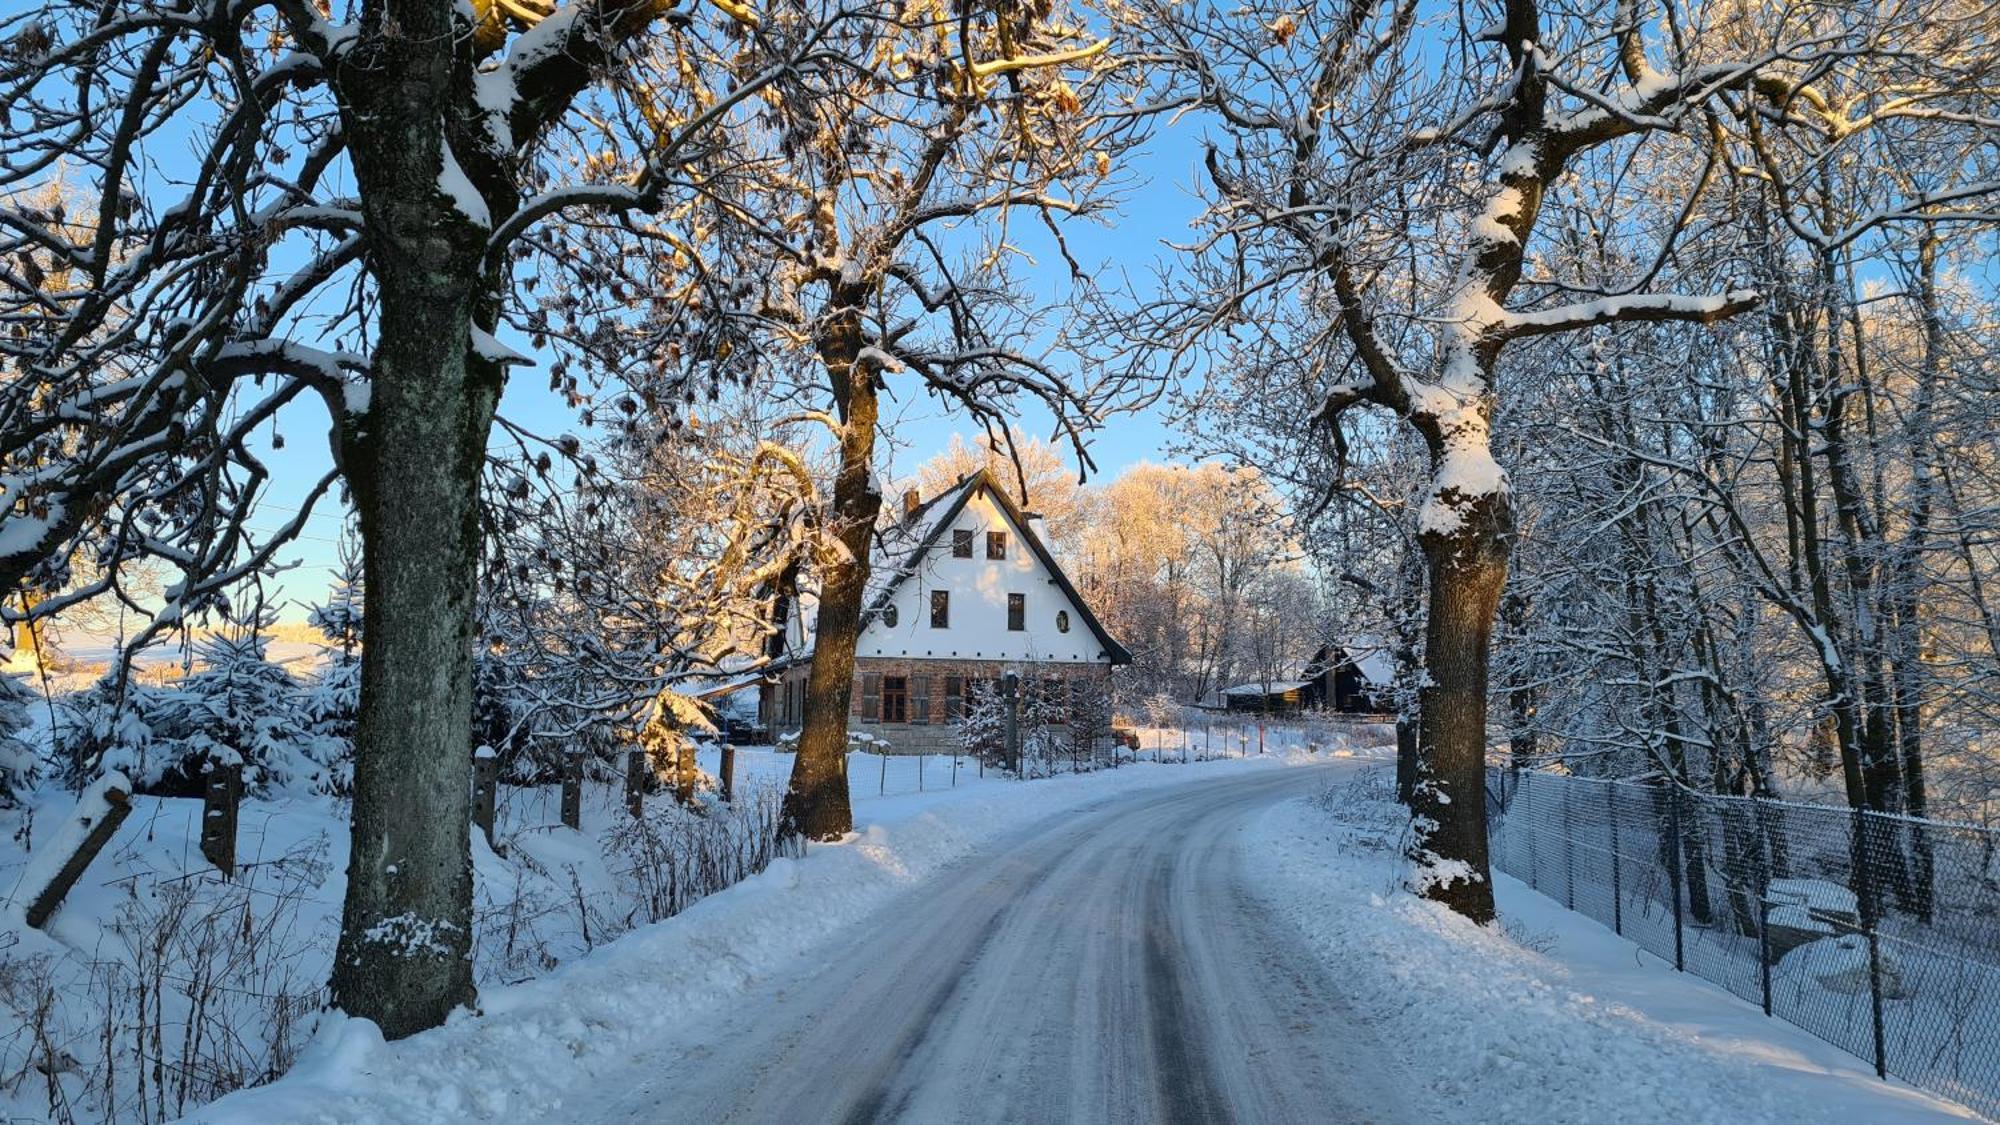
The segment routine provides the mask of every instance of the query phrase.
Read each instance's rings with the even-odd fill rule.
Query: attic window
[[[1010,631],[1025,631],[1025,595],[1020,593],[1008,593],[1007,598],[1007,626]]]
[[[1000,560],[1006,558],[1007,542],[1007,534],[1003,531],[988,531],[986,538],[986,558],[990,560]]]
[[[1059,633],[1065,634],[1069,632],[1071,625],[1070,616],[1067,610],[1059,610],[1056,616],[1056,627]]]
[[[898,623],[899,613],[897,607],[892,604],[887,606],[882,610],[881,619],[884,625],[889,628],[895,628]]]
[[[930,599],[930,627],[940,629],[949,627],[949,590],[933,590]]]
[[[973,540],[974,532],[969,529],[953,530],[952,557],[970,559],[973,553]]]

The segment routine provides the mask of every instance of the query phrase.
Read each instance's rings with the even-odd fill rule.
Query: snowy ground
[[[1147,764],[1026,784],[961,777],[959,787],[883,797],[856,796],[857,834],[843,844],[815,846],[803,861],[785,860],[664,923],[639,929],[542,978],[484,992],[480,1016],[466,1015],[440,1030],[388,1045],[363,1021],[328,1020],[289,1075],[268,1086],[240,1092],[191,1116],[205,1122],[326,1122],[544,1119],[597,1120],[610,1097],[665,1069],[662,1043],[712,1044],[723,1018],[795,974],[809,977],[831,941],[900,927],[905,914],[897,905],[925,900],[939,885],[925,882],[950,868],[947,882],[975,868],[961,860],[1007,854],[1017,841],[1044,833],[1023,828],[1052,817],[1079,818],[1086,806],[1113,807],[1146,792],[1172,790],[1196,796],[1235,777],[1296,775],[1286,767],[1331,760],[1327,755],[1277,754],[1183,766]],[[642,1120],[709,1120],[651,1106]],[[862,971],[851,965],[842,982]]]
[[[200,800],[135,796],[131,815],[70,893],[45,931],[26,926],[22,911],[65,853],[61,837],[77,803],[75,793],[50,783],[22,795],[22,805],[0,810],[0,1120],[155,1122],[173,1119],[228,1091],[268,1081],[290,1069],[323,1004],[343,893],[348,837],[346,804],[308,791],[254,796],[241,807],[237,877],[225,880],[199,853]],[[792,757],[748,746],[736,753],[738,803],[692,817],[664,793],[651,796],[644,824],[628,816],[618,783],[590,783],[585,788],[581,832],[560,825],[559,787],[500,787],[495,849],[475,831],[474,975],[484,996],[503,997],[506,987],[546,975],[759,865],[754,855],[768,834]],[[1167,764],[1118,769],[1082,786],[1018,782],[985,773],[970,758],[851,755],[849,769],[857,813],[863,825],[899,825],[956,801],[940,846],[962,850],[987,832],[1117,787],[1154,783],[1182,768],[1178,749]],[[1334,746],[1340,734],[1273,731],[1268,747]],[[982,830],[979,801],[1003,795],[1005,814]],[[1161,757],[1162,734],[1155,732],[1146,757]],[[701,765],[714,775],[720,753],[708,751]],[[1256,752],[1240,738],[1228,753]]]
[[[1569,1122],[1918,1122],[1970,1118],[1970,1112],[1900,1084],[1882,1082],[1857,1059],[1672,966],[1503,875],[1496,884],[1503,926],[1487,931],[1396,889],[1403,825],[1400,810],[1382,800],[1387,782],[1358,784],[1348,777],[1313,801],[1292,800],[1268,809],[1248,830],[1244,846],[1265,861],[1245,866],[1257,895],[1306,934],[1330,970],[1338,971],[1353,1011],[1389,1041],[1418,1044],[1443,1120]]]
[[[1395,891],[1397,826],[1378,809],[1334,813],[1303,796],[1354,776],[1353,767],[1291,753],[1187,767],[1147,766],[1031,784],[989,784],[856,802],[864,831],[707,899],[670,921],[636,930],[539,980],[485,991],[483,1013],[400,1043],[384,1044],[364,1022],[328,1020],[290,1076],[200,1110],[192,1120],[221,1123],[484,1120],[653,1121],[891,1119],[915,1120],[1906,1121],[1947,1119],[1963,1111],[1874,1078],[1860,1063],[1697,981],[1635,958],[1629,945],[1508,882],[1501,886],[1508,930],[1482,931]]]

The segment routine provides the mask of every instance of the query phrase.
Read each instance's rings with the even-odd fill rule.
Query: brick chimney
[[[904,496],[904,514],[906,519],[915,515],[920,506],[920,493],[916,488],[906,489]]]

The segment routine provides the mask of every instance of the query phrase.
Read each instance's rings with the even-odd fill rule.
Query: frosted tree
[[[962,710],[955,723],[954,736],[958,745],[965,754],[990,763],[1000,763],[1005,747],[1006,703],[997,685],[987,681],[975,681],[968,684]]]
[[[1102,516],[1098,494],[1079,482],[1077,470],[1056,447],[1033,437],[1006,442],[982,436],[969,446],[955,433],[948,447],[917,467],[912,483],[924,497],[936,497],[979,468],[989,469],[1010,491],[1018,504],[1040,519],[1035,529],[1053,551],[1063,558],[1075,558],[1088,526]]]
[[[34,747],[19,735],[30,726],[30,709],[39,699],[21,674],[0,672],[0,808],[12,805],[21,791],[30,787],[36,781],[38,762]]]
[[[1529,0],[1507,0],[1465,8],[1421,3],[1292,7],[1257,3],[1221,9],[1138,2],[1125,13],[1124,31],[1162,59],[1160,99],[1202,109],[1216,131],[1203,160],[1210,207],[1185,257],[1187,275],[1146,311],[1137,329],[1155,363],[1237,371],[1275,387],[1311,386],[1317,400],[1300,425],[1339,451],[1356,408],[1375,408],[1402,420],[1425,442],[1431,474],[1415,523],[1428,574],[1425,665],[1413,810],[1417,858],[1448,875],[1422,880],[1428,895],[1481,922],[1493,918],[1482,799],[1490,635],[1517,529],[1510,487],[1492,444],[1498,382],[1509,347],[1603,325],[1721,322],[1756,307],[1762,296],[1724,255],[1682,292],[1662,291],[1654,264],[1736,234],[1695,220],[1699,189],[1642,236],[1650,248],[1631,273],[1588,275],[1546,270],[1534,247],[1583,220],[1576,189],[1675,153],[1694,165],[1753,166],[1774,143],[1811,148],[1907,118],[1956,121],[1982,81],[1980,61],[1952,48],[1940,21],[1965,11],[1948,0],[1889,8],[1763,9],[1618,0],[1555,10]],[[1910,197],[1872,220],[1962,204],[1991,187],[1962,183]],[[1877,106],[1868,95],[1893,87],[1898,96]]]
[[[597,258],[543,237],[546,221],[589,221],[654,246],[674,238],[698,258],[701,221],[678,206],[721,190],[719,154],[741,107],[799,61],[756,38],[757,13],[728,0],[706,5],[577,0],[557,6],[410,0],[357,0],[342,9],[295,0],[170,5],[118,1],[86,10],[62,3],[8,12],[0,76],[0,194],[25,200],[59,177],[83,198],[60,208],[7,205],[0,235],[0,312],[12,326],[0,349],[10,369],[0,392],[0,586],[62,590],[34,608],[45,615],[99,596],[121,597],[126,561],[156,558],[180,575],[134,644],[191,619],[242,577],[265,568],[338,483],[353,503],[363,544],[369,620],[356,739],[352,853],[333,1001],[397,1037],[437,1024],[470,999],[469,727],[481,468],[507,372],[531,361],[501,342],[503,320],[566,356],[589,354],[614,374],[626,374],[565,321],[537,327],[521,295],[547,274],[585,314],[597,298],[667,317],[668,290],[626,290]],[[262,451],[282,439],[287,418],[329,435],[331,467],[268,536],[251,517],[271,478]],[[642,39],[678,60],[678,69],[633,79]],[[69,584],[63,571],[78,556],[101,563],[91,581]],[[56,295],[34,282],[61,269],[69,283]]]
[[[818,0],[792,0],[764,11],[763,33],[797,52],[836,56],[839,64],[796,69],[772,85],[762,113],[765,146],[745,166],[760,188],[739,210],[715,216],[722,242],[741,249],[734,277],[757,292],[731,306],[754,308],[758,329],[729,350],[762,354],[778,375],[777,397],[800,406],[798,418],[818,427],[835,460],[811,561],[817,611],[803,722],[785,807],[787,828],[814,839],[836,838],[852,828],[845,766],[855,647],[866,610],[870,547],[881,505],[876,452],[884,395],[893,386],[936,397],[967,420],[1001,433],[1021,401],[1036,401],[1053,417],[1055,430],[1085,464],[1082,445],[1121,380],[1074,372],[1050,360],[1052,323],[1015,265],[1037,238],[1081,275],[1062,238],[1065,225],[1102,210],[1135,125],[1120,102],[1119,67],[1079,13],[1057,4],[971,6],[951,15],[932,3],[904,0],[822,31],[838,6]]]
[[[816,473],[808,462],[778,441],[754,394],[724,393],[665,438],[613,427],[588,448],[586,474],[504,472],[489,510],[488,552],[480,592],[481,673],[489,677],[495,720],[483,738],[501,754],[503,776],[520,780],[551,780],[574,752],[611,755],[645,725],[660,695],[691,678],[749,674],[770,658],[772,622],[783,619],[784,592],[813,543],[818,507]]]
[[[1280,498],[1261,473],[1207,461],[1190,467],[1138,464],[1099,489],[1096,503],[1102,514],[1087,525],[1074,567],[1080,589],[1108,625],[1134,652],[1134,666],[1118,679],[1118,690],[1134,703],[1160,691],[1192,700],[1230,682],[1249,662],[1243,642],[1243,615],[1252,589],[1278,567],[1297,560],[1297,547]]]

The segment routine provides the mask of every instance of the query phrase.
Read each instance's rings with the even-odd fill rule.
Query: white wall
[[[1110,658],[1083,618],[996,502],[982,488],[967,504],[891,598],[898,620],[892,629],[878,616],[859,639],[859,656],[1106,663]],[[938,588],[952,592],[949,628],[930,627],[930,593]],[[1025,631],[1007,630],[1007,594],[1026,595]],[[986,532],[996,530],[1008,533],[1007,556],[1003,561],[986,559]],[[974,531],[973,558],[952,557],[952,530]],[[1071,627],[1066,635],[1057,630],[1057,612],[1067,610]]]

